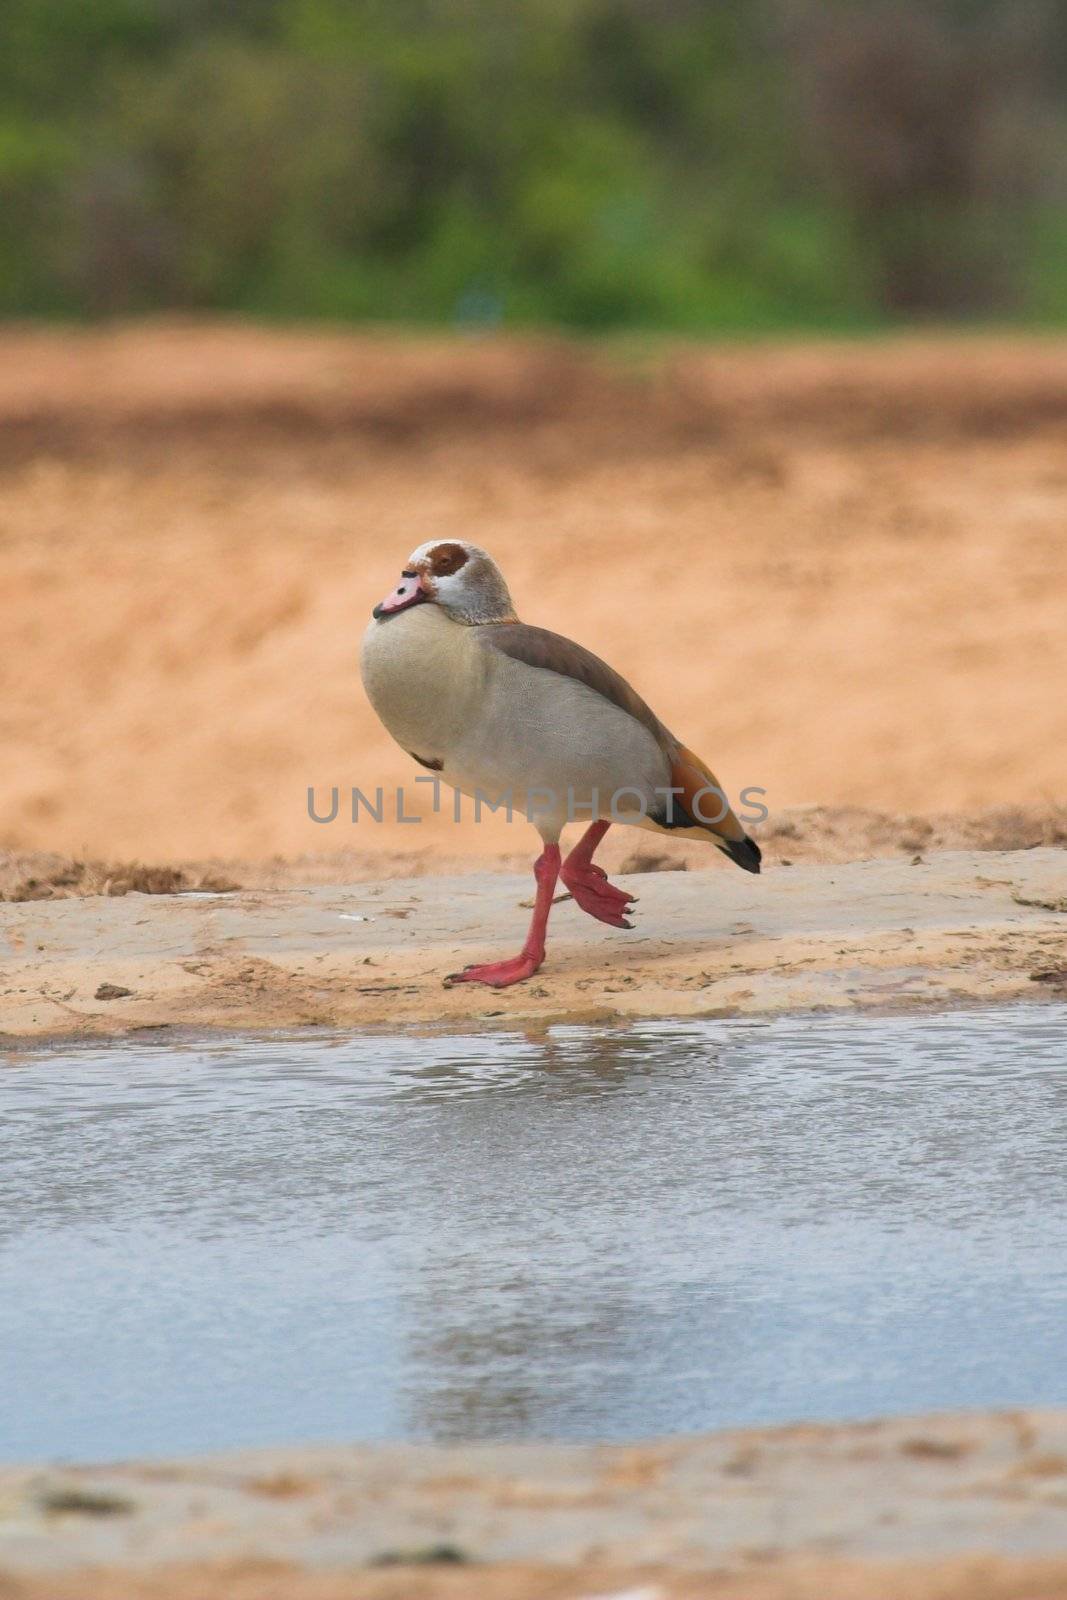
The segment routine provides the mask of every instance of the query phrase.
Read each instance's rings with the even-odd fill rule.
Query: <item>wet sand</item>
[[[1061,996],[1067,991],[1067,854],[1057,848],[954,853],[838,864],[779,864],[756,878],[725,866],[697,872],[650,872],[617,877],[640,898],[633,931],[606,929],[566,900],[553,909],[547,963],[533,980],[501,992],[464,984],[445,989],[443,979],[468,963],[516,951],[528,920],[532,878],[505,873],[403,878],[307,888],[185,895],[127,895],[19,902],[3,906],[4,967],[0,976],[0,1037],[9,1042],[67,1035],[119,1035],[143,1029],[398,1026],[456,1027],[480,1020],[492,1023],[732,1015],[864,1006],[933,1006]]]
[[[1043,1411],[921,1417],[834,1426],[804,1424],[626,1446],[346,1446],[249,1451],[209,1458],[102,1468],[0,1468],[0,1595],[6,1600],[222,1600],[460,1600],[583,1600],[587,1597],[745,1600],[1050,1600],[1067,1594],[1067,1412]]]

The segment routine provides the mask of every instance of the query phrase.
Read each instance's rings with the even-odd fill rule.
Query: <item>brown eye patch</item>
[[[430,554],[429,561],[432,576],[439,577],[452,575],[464,566],[468,558],[468,552],[458,543],[448,542],[436,546]]]

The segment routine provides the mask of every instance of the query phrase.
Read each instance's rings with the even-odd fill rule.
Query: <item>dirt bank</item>
[[[633,931],[609,930],[564,901],[553,911],[547,964],[534,980],[506,991],[441,986],[444,976],[469,962],[515,952],[525,931],[532,879],[504,873],[404,878],[294,890],[20,901],[3,907],[4,966],[0,975],[0,1036],[10,1041],[67,1034],[106,1035],[162,1027],[464,1026],[473,1021],[600,1020],[885,1005],[943,1004],[1067,995],[1067,853],[1054,848],[1007,852],[944,852],[927,857],[771,868],[759,880],[721,866],[698,872],[645,873],[619,879],[641,897]]]
[[[466,872],[471,857],[428,845],[423,847],[307,853],[301,856],[160,863],[73,858],[49,851],[0,851],[0,902],[124,895],[131,892],[161,895],[207,890],[302,888]],[[947,850],[1010,851],[1067,846],[1067,804],[1054,803],[929,815],[891,814],[858,808],[812,806],[786,809],[756,828],[766,867],[811,862],[834,864],[897,855],[913,860],[916,854]],[[598,859],[613,875],[706,869],[714,859],[708,845],[615,829],[598,850]],[[479,859],[480,870],[529,871],[537,836],[518,818],[511,832],[511,845]]]
[[[400,824],[319,826],[307,818],[306,787],[410,785],[416,770],[380,729],[361,695],[355,659],[365,619],[413,545],[431,534],[480,540],[501,560],[526,618],[573,635],[617,664],[732,789],[760,786],[775,817],[792,804],[867,807],[886,815],[1048,803],[1067,796],[1067,540],[1067,341],[921,338],[892,344],[588,350],[545,340],[378,337],[189,325],[0,334],[0,735],[0,846],[122,861],[412,850],[482,861],[517,848],[501,822]]]
[[[727,1600],[1050,1600],[1067,1595],[1067,1413],[1013,1412],[754,1430],[628,1446],[559,1445],[316,1447],[247,1451],[211,1458],[99,1468],[0,1468],[0,1595],[6,1600],[393,1600],[624,1600],[671,1600],[699,1596]]]
[[[209,1566],[180,1564],[146,1574],[120,1568],[34,1578],[0,1578],[0,1600],[1063,1600],[1067,1593],[1067,1559],[1008,1559],[979,1554],[949,1560],[899,1563],[840,1561],[827,1558],[787,1562],[779,1568],[765,1564],[737,1574],[719,1571],[680,1573],[657,1564],[634,1567],[596,1563],[551,1568],[537,1563],[508,1563],[479,1568],[428,1568],[403,1566],[375,1572],[313,1573],[255,1559]]]

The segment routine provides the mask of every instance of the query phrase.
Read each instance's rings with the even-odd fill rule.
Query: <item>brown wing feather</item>
[[[672,760],[678,747],[677,742],[644,701],[619,673],[584,647],[551,631],[520,623],[494,623],[480,626],[477,631],[480,642],[532,667],[555,672],[582,683],[643,724],[659,742],[668,758]]]
[[[623,677],[586,648],[548,630],[516,622],[484,624],[476,629],[480,642],[534,668],[556,672],[584,684],[644,725],[658,741],[670,765],[672,787],[681,791],[681,804],[693,819],[696,828],[713,836],[730,857],[749,871],[759,871],[759,852],[730,808],[720,785],[708,766],[676,739]],[[707,822],[692,807],[698,805]],[[717,793],[700,795],[709,787]]]

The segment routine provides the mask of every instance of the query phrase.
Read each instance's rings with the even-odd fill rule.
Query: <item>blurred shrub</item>
[[[1055,85],[1044,56],[1058,17],[1053,7],[919,4],[912,0],[861,7],[805,4],[793,7],[789,39],[807,114],[804,121],[826,191],[845,209],[857,248],[863,252],[878,300],[889,310],[907,313],[947,312],[1009,307],[1024,290],[1022,243],[1041,191],[1054,186],[1067,198],[1052,160],[1049,117]]]
[[[630,324],[693,328],[864,324],[892,314],[1066,313],[1067,16],[1062,2],[967,0],[522,0],[125,0],[2,0],[0,37],[0,312],[104,313],[176,305],[295,315],[453,320],[468,325],[545,319],[594,328]]]

